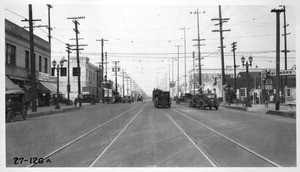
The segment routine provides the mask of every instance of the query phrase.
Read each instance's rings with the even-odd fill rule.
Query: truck
[[[154,103],[154,106],[158,108],[161,107],[166,107],[170,108],[171,106],[170,92],[168,91],[163,91],[159,89],[154,89],[153,92],[152,97],[153,95],[152,99]]]

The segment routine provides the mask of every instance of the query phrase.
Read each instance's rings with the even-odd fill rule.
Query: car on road
[[[98,102],[95,95],[91,94],[84,94],[83,96],[82,94],[81,103],[89,103],[93,105],[94,105]],[[77,103],[79,103],[79,98],[76,98],[74,102],[76,107]]]
[[[199,108],[204,109],[206,109],[204,108],[209,107],[211,110],[213,106],[216,110],[218,110],[219,104],[218,100],[217,99],[217,95],[212,93],[202,93],[204,94],[200,95],[200,101],[198,105],[197,106],[198,110]]]
[[[201,96],[202,98],[201,94],[192,94],[190,95],[189,106],[191,107],[195,107],[199,106],[201,101]]]
[[[28,104],[25,104],[24,99],[24,91],[18,90],[7,90],[5,95],[6,103],[5,101],[6,109],[6,122],[13,122],[15,117],[18,115],[16,114],[21,114],[24,120],[27,119],[28,115]]]
[[[123,101],[123,103],[131,103],[132,102],[132,98],[129,96],[124,96]]]
[[[143,101],[143,97],[142,96],[138,96],[137,101]]]
[[[171,103],[170,92],[168,91],[163,91],[158,89],[154,89],[156,90],[153,90],[153,96],[154,106],[157,107],[166,107],[170,108],[171,107]]]

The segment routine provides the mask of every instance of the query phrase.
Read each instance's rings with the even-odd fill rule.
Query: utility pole
[[[84,49],[79,49],[79,46],[87,46],[85,45],[79,45],[78,42],[78,36],[79,32],[78,29],[78,25],[80,25],[80,22],[79,24],[78,19],[83,19],[86,17],[82,16],[80,17],[69,17],[66,19],[71,19],[75,25],[75,29],[72,29],[75,31],[76,41],[76,49],[72,49],[72,50],[76,50],[77,62],[77,68],[78,84],[78,96],[77,96],[79,99],[79,106],[81,106],[81,82],[80,78],[81,76],[80,63],[79,54],[79,50],[83,50]],[[75,45],[70,45],[73,46]]]
[[[205,11],[201,12],[198,11],[198,8],[197,11],[193,12],[190,12],[190,14],[195,13],[193,14],[197,14],[197,33],[198,37],[197,39],[193,39],[193,41],[197,41],[197,45],[196,45],[198,48],[198,52],[199,68],[199,80],[200,92],[202,92],[202,86],[201,88],[202,82],[202,78],[201,63],[201,55],[200,46],[206,45],[204,44],[200,44],[200,41],[204,41],[206,39],[200,39],[200,34],[199,19],[199,13],[204,13],[203,14],[205,13]]]
[[[116,64],[115,65],[113,72],[114,70],[115,72],[115,89],[117,95],[118,92],[117,79],[117,72],[121,69],[116,65],[121,61],[111,61]]]
[[[177,62],[178,60],[177,67],[177,96],[178,100],[180,96],[179,93],[179,47],[181,47],[181,45],[175,45],[176,48],[177,46],[177,56],[178,54]]]
[[[125,91],[124,78],[124,69],[122,69],[122,76],[123,84],[122,88],[123,94],[123,98],[125,95]]]
[[[65,44],[68,46],[66,48],[68,49],[66,50],[68,54],[68,69],[67,74],[68,72],[67,76],[68,74],[68,78],[67,91],[67,98],[70,99],[70,71],[69,73],[70,69],[70,52],[71,54],[70,48],[70,44]]]
[[[194,69],[195,63],[194,65],[195,61],[195,52],[192,52],[193,64],[193,70],[192,68],[193,76],[193,88],[194,86],[193,92],[195,95],[195,76]]]
[[[170,86],[170,63],[169,66],[169,83],[168,81],[169,89],[169,93],[171,89]]]
[[[227,31],[231,31],[230,29],[226,30],[223,30],[223,26],[222,28],[223,22],[229,22],[227,21],[231,18],[222,18],[221,5],[219,5],[219,18],[214,18],[210,20],[214,21],[212,20],[218,20],[219,22],[218,24],[214,24],[216,25],[214,26],[219,25],[219,30],[212,30],[212,32],[220,32],[220,41],[221,47],[220,45],[221,53],[221,60],[222,76],[222,89],[223,95],[222,93],[223,99],[224,104],[226,100],[226,98],[224,94],[225,93],[224,90],[224,86],[226,81],[225,80],[224,61],[224,52],[223,47],[224,49],[223,42],[223,32]]]
[[[280,102],[279,92],[280,82],[280,13],[285,11],[282,9],[274,9],[270,11],[276,13],[276,99],[275,110],[279,110],[280,108],[279,104]]]
[[[48,28],[47,26],[48,30],[48,37],[49,43],[50,57],[50,62],[51,60],[51,37],[52,39],[51,35],[51,31],[52,29],[50,25],[50,9],[53,8],[50,4],[47,4],[48,8]]]
[[[127,96],[129,96],[129,92],[128,79],[129,75],[127,74],[126,73],[127,85]]]
[[[33,28],[36,27],[44,27],[42,26],[33,26],[33,22],[36,21],[42,21],[39,19],[33,19],[32,8],[32,4],[30,4],[28,5],[29,13],[29,20],[26,19],[21,21],[25,22],[29,22],[29,26],[30,50],[31,68],[31,96],[32,108],[32,112],[36,112],[37,110],[37,100],[36,102],[37,97],[37,93],[36,78],[36,63],[34,49],[34,39]]]
[[[184,94],[185,92],[184,96],[186,93],[186,85],[187,87],[186,80],[186,75],[187,77],[186,72],[186,29],[190,29],[191,28],[182,27],[184,28],[179,28],[179,30],[183,30],[184,32],[184,76],[185,80],[184,85]]]
[[[236,94],[237,85],[236,76],[236,66],[237,68],[236,63],[235,54],[236,46],[237,42],[234,42],[230,45],[232,45],[233,56],[234,64],[234,90]]]
[[[109,99],[109,85],[106,83],[108,83],[107,80],[108,76],[107,75],[107,63],[108,65],[107,58],[107,52],[105,52],[105,76],[106,80],[105,81],[107,88],[108,86],[107,90],[108,100],[107,98],[108,103],[107,101],[108,104],[110,100]]]
[[[283,52],[284,52],[285,60],[285,70],[287,70],[287,53],[291,52],[288,50],[287,49],[287,35],[292,34],[290,33],[285,33],[287,32],[286,29],[289,25],[290,24],[286,24],[286,10],[284,5],[281,5],[280,8],[281,6],[283,7],[284,23],[284,27],[283,25],[284,30],[284,34],[281,36],[284,36],[284,50],[280,51]],[[286,88],[287,86],[287,81],[288,83],[287,76],[285,76],[284,84]],[[283,88],[282,89],[282,90],[285,95],[285,92]]]
[[[108,41],[109,40],[104,40],[102,37],[100,40],[98,39],[95,41],[101,41],[101,59],[102,73],[100,79],[102,83],[103,81],[103,66],[104,56],[103,49],[104,45],[104,41]],[[102,101],[104,104],[104,90],[102,86],[102,84],[100,84],[101,88],[102,95],[101,93],[102,97]]]

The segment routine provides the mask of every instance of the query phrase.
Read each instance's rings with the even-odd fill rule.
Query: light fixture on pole
[[[57,99],[55,107],[55,109],[60,109],[59,100],[59,70],[63,67],[63,63],[67,60],[64,59],[64,57],[60,60],[60,64],[56,64],[58,63],[54,60],[53,59],[52,64],[55,70],[56,68],[57,72]]]
[[[249,85],[248,83],[250,79],[249,74],[249,66],[252,67],[253,56],[252,58],[250,54],[250,58],[249,56],[248,61],[247,60],[245,64],[245,58],[243,55],[241,59],[242,65],[244,67],[246,67],[246,79],[247,85],[246,83],[247,87],[247,96],[246,103],[246,107],[252,107],[251,103],[250,102],[249,89]]]

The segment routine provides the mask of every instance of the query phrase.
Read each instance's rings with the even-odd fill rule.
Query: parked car
[[[209,107],[211,110],[213,106],[216,110],[218,110],[219,104],[218,100],[217,99],[217,95],[212,93],[202,93],[204,94],[200,95],[200,102],[197,106],[198,110],[199,108],[204,109],[206,109],[204,108]]]
[[[132,102],[132,98],[129,96],[124,96],[123,101],[123,103],[131,103]]]
[[[95,95],[91,94],[84,94],[86,95],[82,95],[81,102],[82,103],[89,103],[93,105],[98,102]],[[74,102],[74,103],[76,107],[77,103],[79,103],[79,98],[76,98]]]
[[[137,101],[143,101],[143,97],[142,96],[138,96]]]
[[[24,120],[28,118],[28,106],[24,101],[24,92],[20,90],[8,90],[5,95],[6,103],[6,122],[13,122],[15,117],[18,115],[16,114],[21,114]]]
[[[189,102],[189,106],[192,107],[198,107],[200,104],[202,96],[201,94],[191,94]]]

